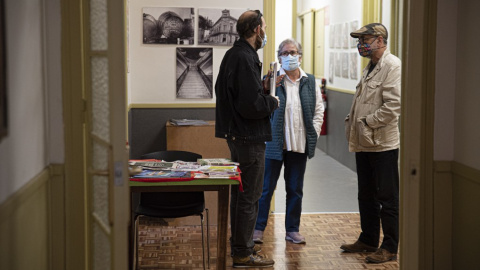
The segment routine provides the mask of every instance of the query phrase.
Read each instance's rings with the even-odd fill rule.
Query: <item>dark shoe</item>
[[[260,245],[254,245],[253,250],[253,255],[265,256],[265,255],[261,253],[261,249],[262,250]],[[233,254],[233,250],[230,255],[231,257],[235,256]]]
[[[253,255],[252,253],[252,255],[245,257],[238,257],[234,256],[233,259],[233,267],[236,268],[246,268],[253,267],[260,268],[271,267],[274,265],[274,261],[263,256]]]
[[[376,252],[366,257],[366,261],[370,263],[382,263],[397,259],[397,254],[391,253],[385,249],[379,248]]]
[[[351,244],[342,244],[340,248],[346,252],[354,253],[373,252],[377,251],[377,248],[372,246],[370,246],[358,240],[355,243]]]
[[[258,230],[254,230],[253,239],[254,243],[259,244],[263,243],[263,233],[265,232]]]
[[[290,241],[296,244],[306,244],[305,237],[304,237],[298,232],[287,232],[286,235],[285,240]]]

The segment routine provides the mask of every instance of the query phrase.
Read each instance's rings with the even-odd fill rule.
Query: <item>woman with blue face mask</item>
[[[286,233],[285,240],[298,244],[302,244],[306,242],[305,238],[299,233],[302,208],[303,185],[307,159],[314,156],[317,139],[321,130],[324,109],[320,90],[313,75],[305,73],[300,66],[302,58],[302,46],[293,39],[286,39],[278,47],[278,59],[281,66],[277,77],[281,79],[275,90],[280,102],[279,108],[274,112],[271,119],[272,135],[272,141],[266,142],[264,182],[262,196],[259,202],[259,209],[253,239],[255,243],[263,243],[263,233],[266,227],[270,208],[270,202],[283,166],[286,191],[286,214],[285,227]]]

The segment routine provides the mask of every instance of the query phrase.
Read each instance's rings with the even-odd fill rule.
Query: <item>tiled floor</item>
[[[339,270],[368,269],[372,270],[399,269],[398,260],[381,264],[371,264],[365,262],[366,253],[344,253],[339,248],[341,244],[355,241],[359,232],[359,213],[322,213],[320,214],[302,214],[303,234],[306,238],[307,244],[298,245],[284,240],[285,235],[283,214],[272,215],[269,219],[262,246],[262,253],[275,261],[274,267],[266,269],[283,270],[325,270],[334,269]],[[159,223],[146,218],[140,220],[139,269],[202,269],[201,226],[185,226],[177,227],[163,226]],[[210,269],[216,269],[216,226],[211,226],[210,233],[210,252],[211,256]],[[228,256],[226,269],[232,269],[232,258]],[[227,254],[230,254],[230,248],[227,246]]]
[[[304,184],[304,192],[302,213],[319,213],[342,212],[358,212],[357,191],[357,183],[356,172],[344,166],[317,148],[317,150],[314,157],[307,162]],[[274,213],[285,213],[285,184],[282,171],[281,175],[278,181],[275,196],[275,208]]]

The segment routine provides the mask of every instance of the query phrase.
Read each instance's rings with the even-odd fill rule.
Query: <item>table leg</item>
[[[229,195],[229,186],[227,185],[225,186],[221,186],[218,191],[218,200],[217,204],[218,210],[218,218],[217,241],[217,270],[222,270],[226,269],[227,247],[228,222]]]

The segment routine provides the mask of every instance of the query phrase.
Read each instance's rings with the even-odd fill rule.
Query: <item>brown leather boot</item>
[[[351,244],[342,244],[340,248],[346,252],[355,253],[371,252],[375,252],[377,249],[376,247],[368,245],[358,240],[355,243]]]
[[[275,262],[271,259],[266,258],[266,256],[261,256],[252,254],[252,255],[244,257],[238,257],[234,256],[233,259],[233,267],[236,268],[249,268],[253,267],[260,268],[269,267],[273,267],[274,263]]]
[[[366,257],[366,261],[370,263],[382,263],[397,259],[397,254],[391,253],[387,250],[385,249],[379,248],[376,252]]]

